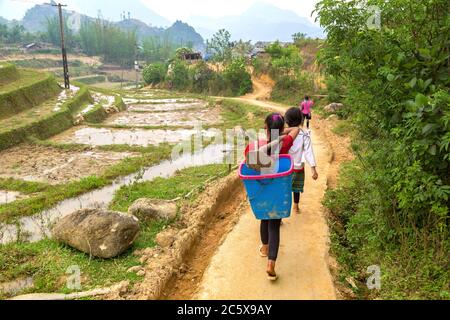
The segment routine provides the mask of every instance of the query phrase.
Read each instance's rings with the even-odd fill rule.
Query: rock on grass
[[[59,220],[52,231],[54,239],[95,257],[104,258],[111,258],[119,255],[131,247],[139,232],[139,225],[136,217],[117,212],[108,211],[99,209],[85,209],[73,213]]]
[[[128,213],[137,217],[144,220],[150,219],[159,220],[171,220],[176,218],[177,212],[177,206],[174,202],[168,201],[142,198],[135,201],[129,208]]]

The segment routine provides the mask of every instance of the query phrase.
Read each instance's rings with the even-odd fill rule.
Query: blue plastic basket
[[[288,218],[290,216],[292,203],[292,186],[293,162],[290,155],[279,155],[278,164],[276,164],[277,172],[264,175],[257,171],[250,168],[243,162],[240,166],[239,175],[243,182],[255,217],[260,220],[267,220]]]

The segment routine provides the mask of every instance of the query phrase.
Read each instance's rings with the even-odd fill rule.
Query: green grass
[[[259,130],[264,128],[264,121],[266,116],[270,112],[265,110],[260,107],[247,103],[242,102],[230,99],[226,99],[217,101],[218,105],[221,106],[222,110],[221,114],[223,121],[222,125],[218,125],[206,126],[209,127],[214,127],[225,130],[226,129],[232,129],[237,126],[241,126],[246,129],[255,129]]]
[[[350,121],[346,120],[340,120],[332,129],[333,132],[338,135],[343,137],[345,136],[349,136],[353,135],[355,130]]]
[[[110,205],[110,209],[118,211],[126,212],[131,204],[139,198],[149,198],[171,200],[185,195],[194,189],[202,185],[207,180],[217,175],[226,173],[228,166],[223,164],[216,164],[204,166],[187,168],[179,171],[172,177],[168,179],[160,178],[155,178],[154,180],[137,183],[122,187],[116,192],[113,200]]]
[[[19,78],[14,81],[8,83],[0,86],[0,119],[4,119],[12,116],[18,113],[31,108],[37,106],[50,98],[55,96],[60,90],[55,79],[52,75],[29,70],[18,69]]]
[[[13,243],[0,246],[0,283],[20,278],[33,276],[35,287],[26,291],[25,293],[40,292],[54,292],[67,293],[72,292],[66,286],[65,278],[68,267],[75,265],[80,267],[82,278],[82,290],[87,290],[97,287],[104,287],[128,279],[132,284],[143,279],[135,274],[126,272],[130,267],[139,265],[138,259],[132,252],[137,249],[150,248],[155,246],[155,236],[165,227],[174,221],[140,221],[141,231],[132,248],[120,256],[112,259],[90,259],[88,255],[49,239],[44,240],[34,243]],[[148,183],[136,183],[127,188],[122,188],[116,195],[114,204],[110,206],[115,210],[126,211],[134,198],[147,197],[158,199],[170,199],[184,195],[193,189],[201,187],[208,179],[226,174],[227,165],[208,165],[199,167],[190,168],[179,171],[172,177],[165,179],[159,177]],[[192,194],[194,198],[198,194]]]
[[[101,83],[106,81],[106,76],[102,75],[98,75],[94,76],[90,76],[81,78],[77,78],[76,81],[84,84],[91,85],[89,84]]]
[[[101,104],[97,104],[90,110],[83,115],[83,118],[87,121],[91,123],[100,123],[105,120],[108,116],[105,110]]]
[[[59,111],[54,111],[56,100],[54,99],[46,102],[39,106],[23,112],[11,118],[0,120],[0,151],[20,143],[33,136],[39,139],[46,139],[61,132],[70,128],[73,124],[73,114],[86,103],[92,101],[88,88],[83,85],[73,98],[67,101],[61,106]]]
[[[0,63],[0,86],[15,81],[19,78],[19,74],[15,65],[10,63]]]
[[[62,69],[62,61],[60,60],[44,59],[28,59],[24,60],[14,60],[10,62],[19,67],[24,68],[38,69],[55,68],[61,67]],[[69,60],[68,64],[70,68],[83,66],[84,64],[79,60]]]
[[[38,182],[34,182],[9,178],[5,179],[0,177],[0,189],[5,190],[14,191],[18,191],[24,194],[32,194],[46,191],[52,186],[45,183]]]
[[[75,181],[63,184],[49,185],[40,193],[34,196],[7,204],[0,205],[0,222],[7,223],[12,223],[18,218],[25,216],[30,216],[52,207],[61,201],[111,184],[116,178],[137,172],[142,168],[156,164],[165,159],[170,158],[172,146],[168,144],[162,144],[158,146],[149,146],[146,153],[140,156],[122,159],[119,163],[105,168],[103,172],[99,173],[98,176],[91,176]],[[19,183],[15,184],[11,187],[3,180],[2,186],[7,190],[11,190],[10,188],[14,187],[13,191],[27,192],[28,187],[25,183],[21,188]]]
[[[416,238],[407,236],[398,240],[392,236],[394,227],[387,226],[386,222],[379,211],[380,203],[375,186],[367,184],[364,174],[364,168],[358,160],[342,165],[339,177],[339,186],[326,192],[324,204],[330,211],[329,217],[330,233],[330,246],[332,254],[337,260],[339,267],[337,279],[340,283],[353,291],[357,299],[421,299],[450,299],[448,261],[449,239],[442,239],[442,245],[439,252],[426,245],[424,239]],[[369,290],[365,284],[369,275],[366,271],[368,266],[379,265],[381,272],[381,290]],[[355,280],[356,288],[352,288],[346,281],[349,276]],[[371,194],[365,199],[362,195]],[[386,233],[392,235],[386,238]]]
[[[155,152],[155,145],[150,145],[146,147],[134,145],[121,144],[107,145],[98,146],[92,147],[91,145],[72,143],[63,143],[55,142],[47,140],[41,140],[34,138],[29,138],[28,142],[35,145],[55,148],[56,149],[67,151],[85,151],[94,149],[103,151],[120,152],[130,152],[143,153],[143,154]]]

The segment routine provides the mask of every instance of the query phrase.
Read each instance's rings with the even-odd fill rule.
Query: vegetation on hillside
[[[325,203],[332,213],[334,229],[333,248],[343,268],[343,277],[350,275],[362,280],[366,278],[366,268],[371,265],[380,265],[382,275],[381,290],[368,292],[363,283],[356,292],[366,297],[399,298],[450,298],[448,268],[449,246],[450,150],[450,105],[449,82],[450,25],[447,0],[420,1],[406,0],[384,1],[380,0],[352,1],[322,0],[316,5],[320,20],[327,33],[327,39],[320,53],[320,60],[332,81],[334,94],[340,97],[348,109],[348,115],[359,133],[352,146],[359,159],[343,168],[340,187],[328,192]],[[380,8],[382,16],[380,28],[368,28],[367,23],[373,12],[364,9],[372,5]]]
[[[230,42],[230,34],[225,30],[220,30],[214,35],[212,40],[208,42],[208,50],[212,55],[212,64],[208,64],[202,60],[192,64],[187,63],[183,58],[184,53],[193,52],[188,48],[180,48],[176,50],[174,59],[165,64],[161,63],[155,63],[147,65],[144,69],[143,73],[144,81],[148,84],[156,85],[164,83],[171,88],[179,90],[212,95],[237,96],[245,94],[252,91],[252,85],[251,76],[247,69],[247,64],[245,59],[241,56],[237,55],[233,55],[233,43]],[[213,63],[222,66],[222,70],[212,67]]]
[[[304,63],[304,58],[301,52],[304,47],[308,45],[318,47],[321,40],[307,39],[304,34],[298,33],[293,35],[293,43],[289,45],[284,45],[277,41],[269,45],[265,50],[266,54],[254,58],[252,62],[255,74],[258,76],[264,74],[268,74],[275,82],[271,95],[272,100],[295,105],[301,100],[304,95],[309,94],[317,93],[318,89],[315,84],[315,79],[316,75],[308,70],[305,70]]]

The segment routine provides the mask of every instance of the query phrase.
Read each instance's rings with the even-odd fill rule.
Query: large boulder
[[[324,107],[324,110],[331,113],[334,113],[343,109],[344,109],[344,105],[341,103],[332,103]]]
[[[53,238],[57,241],[68,245],[96,257],[103,258],[111,258],[119,255],[128,249],[133,243],[139,232],[138,218],[126,214],[98,209],[84,209],[73,213],[59,220],[52,230]]]
[[[171,201],[142,198],[135,201],[129,208],[128,213],[137,217],[140,219],[145,220],[149,219],[154,220],[171,220],[176,218],[177,212],[177,204]]]

